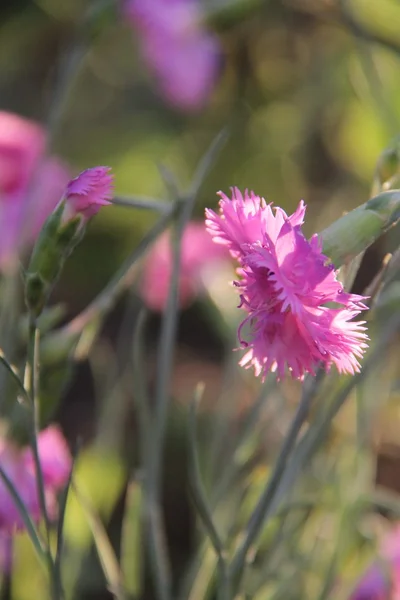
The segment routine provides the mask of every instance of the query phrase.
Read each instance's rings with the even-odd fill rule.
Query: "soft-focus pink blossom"
[[[100,209],[103,206],[109,205],[112,198],[113,186],[113,179],[109,167],[99,166],[98,167],[90,168],[82,172],[75,178],[68,183],[65,198],[69,212],[74,215],[80,214],[87,218],[94,216]]]
[[[362,577],[352,594],[350,600],[400,600],[400,526],[396,526],[384,540],[379,553],[380,554],[379,561],[375,561],[369,568]]]
[[[215,83],[219,68],[219,45],[215,36],[205,30],[202,24],[201,6],[197,0],[126,0],[124,4],[124,14],[139,35],[142,53],[147,64],[157,78],[162,92],[171,103],[185,110],[195,110],[201,108],[207,102]]]
[[[57,158],[45,158],[45,133],[40,125],[14,114],[0,111],[0,267],[4,269],[15,261],[19,250],[24,244],[33,242],[45,220],[60,199],[69,177],[67,170]]]
[[[279,207],[274,209],[253,192],[243,194],[235,187],[230,200],[225,194],[220,193],[220,214],[206,209],[206,226],[216,244],[226,246],[239,263],[238,275],[242,278],[235,283],[240,295],[240,307],[249,314],[240,325],[238,334],[241,347],[248,349],[239,364],[248,367],[253,367],[256,374],[264,378],[269,371],[274,371],[280,379],[288,368],[293,377],[302,379],[306,372],[314,374],[318,364],[323,364],[327,371],[334,363],[340,372],[352,374],[359,370],[359,360],[367,347],[364,321],[352,321],[366,307],[361,296],[344,293],[341,283],[337,279],[334,267],[322,253],[319,241],[315,234],[308,242],[301,230],[305,213],[305,204],[301,201],[295,213],[289,216]]]
[[[205,228],[203,223],[190,222],[186,228],[182,237],[181,254],[181,261],[179,279],[179,302],[181,307],[186,307],[193,301],[202,289],[202,274],[206,268],[217,267],[220,261],[227,260],[228,254],[225,250],[213,244]],[[167,300],[172,269],[172,260],[171,237],[170,232],[165,232],[157,241],[145,260],[143,277],[141,283],[141,294],[144,301],[152,310],[161,311],[165,308]]]
[[[56,494],[67,481],[71,466],[71,458],[63,436],[56,427],[52,426],[40,433],[38,437],[38,448],[39,458],[42,466],[45,489],[46,504],[51,516],[55,514]],[[19,448],[10,441],[3,438],[0,441],[0,465],[18,492],[31,518],[37,522],[40,518],[40,506],[33,458],[31,448]],[[0,533],[11,534],[16,531],[24,528],[24,523],[19,511],[3,480],[0,477]]]
[[[38,450],[45,486],[58,490],[63,487],[68,479],[71,468],[71,455],[67,444],[60,430],[57,426],[52,425],[48,427],[39,434],[38,441]],[[29,448],[26,452],[26,459],[28,467],[34,471],[34,464],[32,452]]]

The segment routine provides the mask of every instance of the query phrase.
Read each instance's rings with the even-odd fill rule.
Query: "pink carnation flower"
[[[373,563],[363,576],[353,592],[350,600],[400,600],[400,527],[396,526],[385,539],[380,552],[380,561]]]
[[[0,111],[0,267],[4,269],[14,261],[22,244],[34,242],[45,220],[59,200],[69,177],[68,171],[57,158],[44,158],[45,144],[45,132],[40,125],[14,114]]]
[[[57,426],[53,425],[40,432],[38,439],[38,448],[45,487],[57,491],[63,488],[67,481],[71,470],[71,457],[68,446],[60,430]],[[26,449],[26,463],[29,469],[34,473],[34,462],[31,449]]]
[[[305,204],[301,201],[295,213],[289,216],[279,207],[272,209],[264,200],[252,192],[243,194],[235,187],[232,191],[232,200],[220,192],[220,214],[206,208],[206,226],[214,241],[226,247],[239,263],[238,275],[242,278],[234,283],[240,294],[240,305],[248,314],[240,326],[238,333],[240,345],[248,350],[239,364],[248,367],[253,367],[257,376],[265,377],[269,371],[274,371],[280,379],[288,368],[293,377],[302,379],[306,372],[314,374],[317,366],[322,363],[328,371],[333,363],[340,372],[353,374],[361,368],[358,361],[367,347],[364,321],[352,321],[365,308],[362,296],[345,293],[332,265],[322,251],[316,234],[308,242],[301,230],[305,213]]]
[[[71,467],[71,457],[62,435],[56,426],[52,426],[41,432],[38,438],[38,444],[39,458],[42,466],[47,507],[51,516],[55,515],[56,493],[66,484]],[[0,465],[17,490],[27,509],[32,519],[36,522],[41,518],[34,463],[31,448],[18,448],[4,438],[0,440]],[[2,479],[0,479],[0,534],[11,534],[16,531],[24,528],[24,523],[17,506]]]
[[[74,215],[80,214],[87,218],[94,216],[100,209],[103,206],[109,205],[112,198],[113,186],[113,179],[109,167],[99,166],[98,167],[90,168],[82,172],[74,179],[68,183],[66,192],[64,196],[67,204],[67,210]]]
[[[213,244],[205,228],[203,223],[190,222],[185,230],[182,239],[180,272],[179,281],[179,300],[181,308],[189,305],[201,291],[203,284],[202,276],[206,268],[215,268],[222,261],[227,260],[228,254],[224,249]],[[145,262],[143,277],[141,283],[141,294],[144,301],[152,310],[161,312],[166,307],[172,268],[172,256],[170,238],[170,232],[165,232],[157,241],[149,253]]]
[[[215,37],[203,29],[200,6],[197,0],[129,0],[125,1],[124,12],[128,20],[137,30],[140,38],[142,51],[145,61],[156,76],[163,94],[173,104],[185,110],[195,110],[204,106],[214,86],[219,67],[219,45]]]

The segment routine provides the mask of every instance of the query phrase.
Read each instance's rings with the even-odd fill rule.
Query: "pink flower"
[[[380,560],[373,563],[363,576],[353,592],[350,600],[400,600],[400,527],[396,526],[385,539],[380,552]]]
[[[124,7],[125,16],[138,32],[145,61],[156,76],[163,94],[173,104],[185,110],[195,110],[201,108],[207,101],[212,91],[219,69],[219,45],[215,37],[203,29],[201,9],[198,0],[131,0],[126,0]]]
[[[45,133],[40,125],[14,114],[0,111],[0,267],[4,268],[13,263],[21,246],[35,240],[45,220],[57,203],[68,180],[68,172],[64,165],[55,158],[45,158]]]
[[[67,481],[71,470],[71,457],[68,446],[60,430],[57,426],[52,425],[48,427],[39,434],[38,443],[38,449],[44,482],[47,487],[56,490],[63,488]],[[34,462],[31,450],[29,448],[26,452],[26,462],[29,468],[34,472]]]
[[[71,466],[71,458],[65,442],[57,427],[52,426],[40,433],[38,439],[39,458],[42,466],[47,507],[51,516],[55,515],[56,494],[67,482]],[[29,514],[34,521],[38,522],[41,517],[34,462],[31,448],[20,448],[3,438],[0,442],[0,465],[15,487],[24,503]],[[0,477],[0,534],[11,534],[16,531],[24,528],[24,523],[17,506],[2,479]]]
[[[227,253],[224,249],[216,247],[212,242],[203,224],[192,222],[186,228],[182,239],[181,254],[181,261],[179,281],[179,301],[181,307],[186,307],[193,301],[203,288],[202,275],[207,268],[215,268],[220,262],[228,258]],[[157,241],[148,255],[144,267],[144,272],[141,284],[141,294],[145,302],[152,310],[161,311],[166,307],[172,268],[172,256],[170,238],[170,232],[165,232]]]
[[[109,205],[112,197],[113,185],[113,177],[109,173],[110,167],[97,166],[99,167],[90,168],[82,172],[74,179],[68,183],[65,198],[68,209],[73,215],[82,214],[85,218],[89,218],[95,215],[100,209],[103,206]]]
[[[244,197],[238,189],[234,187],[231,200],[225,194],[220,193],[220,215],[206,208],[206,226],[214,241],[227,247],[239,263],[238,275],[242,278],[234,283],[240,294],[240,307],[248,313],[239,328],[238,334],[241,347],[248,349],[239,364],[248,367],[253,367],[257,376],[265,377],[269,371],[276,372],[279,379],[283,377],[287,367],[294,378],[302,379],[306,372],[314,374],[317,366],[322,363],[327,371],[334,363],[339,372],[354,374],[360,367],[358,360],[367,348],[364,321],[352,321],[365,308],[362,296],[345,293],[328,258],[323,255],[316,234],[309,242],[301,231],[305,213],[305,204],[301,201],[295,213],[289,217],[279,206],[273,210],[262,198],[246,191]]]

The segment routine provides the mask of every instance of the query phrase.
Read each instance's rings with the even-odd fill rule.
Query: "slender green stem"
[[[149,449],[145,483],[146,503],[149,547],[151,564],[153,569],[153,579],[156,586],[157,599],[162,600],[171,600],[171,579],[164,530],[161,513],[161,488],[164,445],[168,412],[170,391],[170,379],[174,354],[172,350],[174,345],[176,335],[178,306],[178,283],[180,264],[180,250],[183,231],[185,211],[182,210],[179,219],[176,238],[173,247],[173,267],[166,310],[164,314],[158,357],[158,373],[155,396],[155,410],[152,431],[152,444]]]
[[[198,192],[206,176],[214,162],[225,136],[220,134],[214,140],[199,164],[194,176],[192,185],[189,192],[186,196],[180,196],[174,176],[166,168],[162,171],[167,188],[177,199],[175,206],[179,209],[177,215],[175,233],[172,244],[173,256],[172,272],[166,310],[163,318],[158,355],[158,369],[155,396],[155,405],[152,432],[152,442],[148,456],[144,489],[146,514],[148,526],[148,539],[151,565],[153,572],[153,577],[156,587],[156,595],[159,600],[171,600],[171,582],[161,510],[161,487],[164,449],[168,412],[170,401],[170,382],[174,357],[173,350],[176,336],[178,312],[178,284],[180,268],[181,243],[184,229],[191,216]]]
[[[144,331],[146,323],[146,311],[144,308],[138,315],[136,323],[136,327],[133,344],[133,379],[135,383],[134,398],[138,419],[140,443],[140,461],[143,466],[148,455],[148,446],[151,442],[151,425],[150,402],[147,386],[146,375],[146,368],[144,356]]]
[[[126,207],[137,209],[152,210],[157,212],[164,213],[168,212],[170,208],[170,203],[166,201],[161,200],[148,197],[120,196],[115,196],[112,201],[113,204]]]
[[[177,204],[172,204],[166,213],[162,215],[153,227],[123,263],[106,286],[86,308],[69,323],[47,337],[43,345],[42,352],[46,356],[46,360],[49,364],[52,360],[57,360],[60,355],[64,357],[76,344],[83,330],[91,323],[100,322],[102,317],[112,308],[120,296],[132,283],[136,274],[136,266],[138,261],[157,238],[168,226],[177,211]]]
[[[271,514],[272,510],[272,503],[278,491],[280,482],[289,458],[296,444],[301,429],[308,415],[310,406],[320,382],[324,374],[322,370],[319,370],[316,377],[311,382],[311,386],[304,385],[302,397],[299,404],[294,418],[285,439],[271,476],[268,480],[254,511],[249,521],[243,541],[233,559],[230,570],[230,578],[235,581],[235,586],[238,586],[242,577],[243,571],[248,554],[251,547],[261,533],[262,527],[265,522]]]
[[[39,380],[39,349],[40,333],[33,320],[31,320],[29,327],[28,356],[28,363],[26,372],[27,376],[26,386],[31,398],[32,408],[32,429],[31,444],[36,476],[37,489],[41,513],[45,524],[46,538],[46,545],[45,549],[51,588],[51,594],[52,600],[60,600],[60,590],[57,581],[56,572],[53,558],[51,553],[50,540],[50,522],[46,504],[45,489],[43,474],[38,448],[38,438],[40,430]]]
[[[45,498],[45,492],[43,474],[38,449],[38,438],[40,430],[40,416],[39,393],[39,342],[40,336],[39,331],[33,323],[30,323],[28,359],[30,380],[28,389],[31,396],[32,404],[33,427],[32,436],[32,448],[35,466],[37,481],[38,493],[42,515],[45,523],[47,541],[48,549],[50,546],[50,525]]]
[[[195,391],[189,412],[188,435],[188,441],[190,461],[189,469],[190,489],[198,514],[207,533],[210,541],[218,558],[218,566],[220,578],[218,589],[218,600],[230,600],[231,596],[229,583],[227,575],[228,572],[224,546],[213,520],[212,510],[209,504],[203,485],[200,469],[200,464],[197,446],[197,408],[204,390],[204,385],[199,384]]]
[[[61,495],[59,505],[59,510],[57,526],[57,544],[56,553],[54,561],[54,580],[58,595],[58,598],[63,599],[65,596],[62,583],[61,570],[61,563],[64,539],[64,527],[67,501],[72,482],[72,478],[75,462],[75,456],[74,458],[69,477]]]

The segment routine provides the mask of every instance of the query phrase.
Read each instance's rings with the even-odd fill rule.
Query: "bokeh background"
[[[168,194],[160,172],[160,164],[173,172],[183,189],[189,185],[198,162],[216,134],[226,126],[230,136],[202,186],[193,217],[202,220],[205,207],[216,208],[218,189],[227,192],[232,185],[249,188],[292,213],[302,197],[308,206],[305,233],[318,232],[341,215],[369,198],[378,156],[395,141],[400,129],[400,7],[398,0],[204,0],[207,27],[217,35],[221,45],[218,80],[205,108],[188,113],[166,102],[141,56],[139,40],[117,4],[106,7],[90,32],[85,28],[87,11],[96,6],[79,0],[2,0],[0,11],[0,108],[50,126],[52,151],[62,157],[74,172],[102,163],[113,168],[116,195],[148,196],[166,200]],[[168,542],[175,581],[182,580],[196,543],[195,515],[187,494],[185,409],[198,380],[207,383],[201,414],[200,436],[205,447],[215,444],[208,454],[221,457],[211,466],[204,452],[207,477],[214,482],[224,458],[228,458],[240,421],[257,393],[258,383],[235,369],[232,292],[226,279],[218,286],[219,309],[227,315],[223,324],[208,298],[201,297],[181,311],[172,388],[174,401],[168,431],[164,501]],[[80,439],[82,452],[76,469],[118,549],[128,473],[138,474],[138,428],[132,401],[136,384],[127,354],[142,301],[135,284],[108,317],[90,358],[76,364],[67,385],[60,386],[61,399],[56,416],[72,446]],[[100,290],[154,222],[154,213],[118,207],[103,210],[90,225],[87,235],[69,261],[52,300],[66,305],[65,321],[79,313]],[[67,551],[65,577],[71,584],[71,597],[84,600],[110,598],[84,516],[72,502],[67,517]],[[399,425],[396,359],[392,357],[392,369],[380,391],[380,405],[391,404],[378,414],[382,424],[369,436],[371,478],[400,491],[400,466],[397,446]],[[42,578],[27,541],[21,540],[20,564],[13,582],[13,598],[43,597]],[[367,251],[353,289],[360,293],[375,275],[385,254],[395,247],[398,231],[394,229]],[[258,439],[258,446],[243,449],[242,464],[251,469],[254,486],[265,474],[262,457],[280,436],[279,417],[272,431]],[[160,326],[160,315],[149,310],[145,331],[147,379],[150,392],[154,386],[156,345]],[[352,434],[354,418],[351,410],[341,418],[338,437]],[[290,382],[284,387],[289,406],[299,389]],[[147,577],[140,598],[154,598],[151,582]],[[281,597],[264,589],[257,598]],[[296,592],[285,590],[286,598],[306,597]],[[67,94],[63,88],[64,78],[71,76]],[[360,567],[356,561],[352,574]]]

